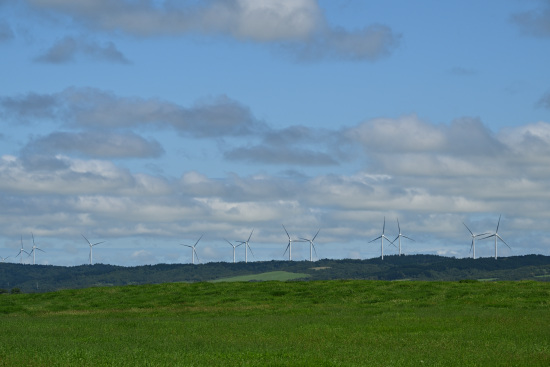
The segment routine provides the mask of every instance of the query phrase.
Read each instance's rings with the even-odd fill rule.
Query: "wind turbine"
[[[283,255],[283,258],[286,253],[288,249],[289,253],[289,261],[293,260],[292,259],[292,242],[305,242],[301,240],[292,240],[289,234],[284,225],[282,225],[288,237],[288,244]]]
[[[33,241],[33,246],[31,252],[29,253],[29,257],[32,253],[33,257],[33,265],[35,265],[35,258],[36,250],[38,250],[44,252],[46,252],[42,250],[35,245],[34,237],[35,236],[31,233]]]
[[[89,245],[90,250],[89,257],[89,265],[92,265],[92,250],[93,246],[106,242],[107,241],[104,241],[92,244],[83,234],[81,234],[84,239],[86,240]]]
[[[316,251],[314,244],[314,241],[318,234],[320,230],[321,229],[319,229],[312,239],[301,238],[302,241],[305,242],[309,242],[310,244],[310,262],[313,261],[312,258],[312,250],[315,251],[316,256],[318,257]]]
[[[0,262],[3,263],[11,256],[3,257],[0,256],[1,261]]]
[[[237,245],[232,244],[231,242],[226,239],[225,239],[233,248],[233,263],[235,263],[236,262],[235,257],[235,252],[236,248],[243,244],[244,243],[241,243]]]
[[[398,228],[399,232],[398,236],[394,239],[393,244],[395,241],[395,240],[399,239],[399,256],[401,256],[401,237],[403,237],[410,240],[414,241],[415,240],[402,234],[401,231],[400,226],[398,218],[397,220]]]
[[[21,237],[21,248],[19,252],[19,253],[14,257],[21,256],[20,258],[20,262],[22,265],[22,258],[23,258],[21,254],[24,252],[25,253],[30,256],[30,254],[26,251],[23,249],[23,245],[22,236]]]
[[[471,234],[472,240],[470,252],[471,251],[473,250],[473,259],[476,259],[475,250],[475,239],[476,237],[486,235],[490,233],[486,233],[478,234],[474,235],[473,233],[463,221],[463,223],[464,225]]]
[[[383,231],[381,235],[378,237],[368,242],[371,243],[379,239],[381,240],[381,258],[383,261],[384,257],[383,248],[384,243],[384,239],[388,240],[391,244],[395,246],[395,244],[386,236],[385,235],[385,216],[384,218]]]
[[[497,227],[495,233],[481,239],[486,239],[492,237],[496,238],[495,239],[495,259],[497,259],[497,242],[499,238],[505,245],[511,249],[511,248],[498,233],[499,224],[500,224],[501,215],[500,214],[499,219],[497,225]]]
[[[195,248],[203,236],[202,234],[193,246],[190,245],[180,244],[187,247],[190,247],[192,250],[192,264],[195,264],[195,254],[197,258],[197,261],[200,261],[197,253]]]
[[[250,234],[248,239],[245,241],[239,241],[240,245],[245,245],[245,263],[247,263],[247,255],[249,249],[252,254],[254,256],[250,246],[249,247],[249,242],[254,231],[254,229],[253,229]]]

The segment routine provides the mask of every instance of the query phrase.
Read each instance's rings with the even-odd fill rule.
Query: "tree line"
[[[304,261],[282,261],[276,260],[260,262],[241,263],[215,262],[195,265],[189,264],[162,264],[127,267],[103,264],[73,266],[35,265],[8,263],[0,263],[0,293],[43,292],[99,286],[115,286],[176,282],[201,282],[243,275],[249,275],[275,271],[310,274],[305,280],[362,279],[375,280],[431,280],[435,281],[480,280],[527,280],[550,281],[550,256],[538,255],[516,256],[496,259],[490,258],[464,258],[460,259],[433,255],[414,255],[402,256],[392,255],[385,257],[383,261],[379,258],[363,260],[343,259],[339,260],[325,259],[314,262]]]

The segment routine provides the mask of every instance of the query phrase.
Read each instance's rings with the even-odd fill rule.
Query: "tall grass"
[[[84,289],[38,294],[3,295],[0,299],[0,366],[255,366],[390,366],[507,366],[511,365],[550,366],[550,284],[534,282],[498,282],[492,283],[337,281],[312,282],[217,283],[173,284]]]

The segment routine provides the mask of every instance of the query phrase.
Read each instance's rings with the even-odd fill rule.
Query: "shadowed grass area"
[[[405,282],[352,281],[318,281],[314,282],[208,283],[185,283],[72,290],[38,294],[3,295],[0,299],[0,365],[11,366],[102,366],[228,366],[296,365],[301,366],[419,366],[473,366],[514,365],[545,366],[550,365],[550,284],[533,282]]]

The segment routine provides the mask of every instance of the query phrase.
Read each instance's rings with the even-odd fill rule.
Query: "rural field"
[[[67,290],[48,293],[0,295],[0,366],[345,366],[550,366],[550,283],[529,281],[511,282],[441,282],[339,281],[332,281],[290,282],[272,281],[260,282],[180,283]]]

